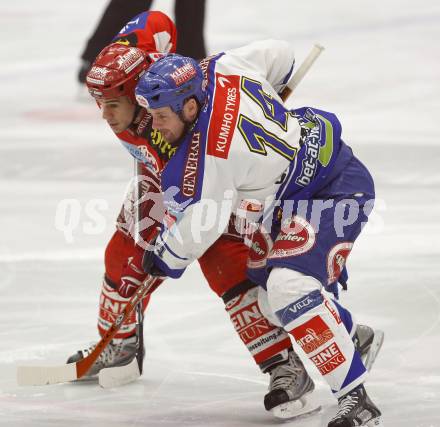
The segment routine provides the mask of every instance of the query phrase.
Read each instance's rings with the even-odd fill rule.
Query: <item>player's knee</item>
[[[298,301],[314,291],[320,291],[322,286],[318,280],[312,277],[288,268],[274,268],[270,274],[267,283],[268,302],[273,312],[280,310],[295,301]]]

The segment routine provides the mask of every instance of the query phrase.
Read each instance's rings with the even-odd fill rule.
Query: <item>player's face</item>
[[[151,115],[153,120],[152,125],[153,129],[159,130],[166,140],[171,144],[175,142],[180,139],[183,135],[185,128],[185,124],[175,112],[169,107],[161,107],[163,108],[152,109],[148,109],[148,111]]]
[[[129,127],[133,120],[136,107],[128,97],[124,96],[116,98],[100,100],[98,100],[102,112],[102,116],[107,122],[111,128],[116,134],[125,131]]]

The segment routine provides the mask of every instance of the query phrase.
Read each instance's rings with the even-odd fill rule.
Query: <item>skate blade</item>
[[[285,420],[286,419],[292,419],[309,415],[317,412],[321,410],[321,406],[317,403],[315,398],[309,394],[297,400],[284,403],[275,407],[270,410],[273,416],[276,418]]]
[[[374,363],[376,359],[378,354],[380,351],[384,341],[384,332],[380,330],[374,330],[374,337],[369,350],[365,358],[364,364],[368,372],[371,370]]]
[[[384,425],[380,416],[378,417],[373,419],[367,422],[366,426],[369,427],[384,427]]]

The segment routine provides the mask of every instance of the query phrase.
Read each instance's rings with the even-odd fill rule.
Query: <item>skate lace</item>
[[[95,363],[101,363],[105,365],[112,364],[116,356],[120,351],[122,347],[122,343],[115,344],[111,342],[102,352],[99,356]],[[96,347],[97,343],[91,343],[87,349],[83,350],[83,354],[86,356],[90,355]]]
[[[290,387],[293,383],[297,381],[298,376],[302,373],[302,368],[295,365],[292,359],[293,364],[287,363],[274,368],[271,373],[270,384],[270,389],[286,389]]]
[[[358,403],[359,399],[357,395],[346,395],[339,403],[339,409],[335,417],[333,418],[336,418],[344,416],[349,414],[352,410]]]

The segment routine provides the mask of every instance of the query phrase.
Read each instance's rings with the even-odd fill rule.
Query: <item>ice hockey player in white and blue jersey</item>
[[[153,119],[153,124],[177,150],[162,172],[162,186],[169,215],[156,241],[154,251],[146,254],[144,268],[151,274],[176,278],[181,276],[187,266],[202,255],[223,233],[232,211],[259,225],[251,237],[248,276],[260,286],[259,304],[264,313],[290,333],[328,383],[339,403],[339,410],[328,427],[381,426],[381,413],[368,396],[363,385],[367,371],[347,331],[346,317],[352,317],[343,307],[328,297],[327,291],[337,296],[338,282],[345,286],[347,277],[345,263],[355,240],[366,222],[374,201],[374,184],[369,172],[341,139],[341,124],[334,114],[308,107],[287,111],[278,95],[287,83],[293,70],[294,56],[288,43],[280,41],[262,41],[208,58],[201,63],[178,55],[169,55],[153,64],[140,80],[136,90],[137,103],[147,108]]]

